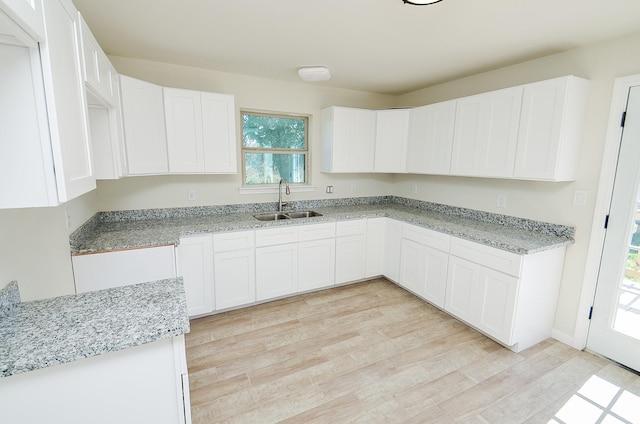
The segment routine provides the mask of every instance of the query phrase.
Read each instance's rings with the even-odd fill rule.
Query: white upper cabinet
[[[233,95],[229,95],[205,92],[201,92],[203,128],[204,150],[204,172],[209,173],[237,173],[236,146],[236,141],[235,100]]]
[[[406,161],[410,111],[409,109],[391,109],[376,111],[375,157],[374,171],[378,172],[401,173],[406,173]]]
[[[376,111],[361,109],[338,107],[331,107],[322,110],[322,147],[323,151],[322,166],[322,172],[345,173],[374,172],[374,156],[376,129]]]
[[[122,75],[120,75],[123,123],[126,153],[126,162],[128,170],[128,175],[163,174],[167,173],[169,169],[168,164],[167,147],[164,112],[163,93],[163,87]]]
[[[87,87],[93,94],[98,96],[106,103],[111,106],[115,106],[117,99],[115,88],[113,85],[113,78],[117,73],[106,55],[91,32],[85,21],[80,16],[81,24],[81,31],[83,66],[83,77]]]
[[[20,25],[22,29],[28,33],[36,41],[45,41],[45,30],[43,4],[43,0],[0,0],[0,10],[4,11],[9,17]]]
[[[166,125],[167,147],[169,158],[169,172],[186,173],[204,170],[204,145],[202,131],[202,111],[200,93],[196,91],[168,88],[163,88],[165,121]]]
[[[568,181],[575,179],[575,175],[585,119],[585,113],[588,90],[588,81],[574,76],[568,76],[525,85],[519,131],[514,174],[515,178],[539,180]]]
[[[80,34],[79,14],[70,0],[54,0],[44,2],[46,37],[46,42],[40,45],[47,107],[59,202],[65,202],[92,190],[97,186],[93,172],[90,141],[88,133],[86,96],[81,67]]]
[[[505,89],[458,99],[456,108],[451,175],[509,178],[513,176],[523,88],[519,86],[513,88]]]
[[[235,106],[234,96],[171,88],[164,88],[164,109],[166,125],[169,168],[169,173],[237,173],[236,157]]]
[[[456,104],[454,100],[413,108],[410,112],[407,159],[407,172],[419,174],[439,174],[446,175],[450,173],[451,154],[452,150]]]

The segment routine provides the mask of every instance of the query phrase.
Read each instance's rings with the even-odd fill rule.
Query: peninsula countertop
[[[271,203],[210,207],[159,209],[135,211],[101,212],[70,238],[71,250],[73,255],[166,245],[178,245],[181,236],[257,229],[291,225],[297,225],[379,217],[386,217],[519,254],[529,254],[568,245],[574,242],[574,227],[456,207],[389,196],[372,198],[348,199],[341,201],[320,201],[294,202],[288,210],[312,209],[323,214],[318,217],[282,220],[266,222],[257,220],[253,215],[275,210]]]
[[[0,317],[0,378],[70,362],[80,359],[117,351],[190,332],[185,293],[182,278],[175,278],[41,300],[19,303],[18,287],[15,282],[3,289],[0,294],[3,299]]]

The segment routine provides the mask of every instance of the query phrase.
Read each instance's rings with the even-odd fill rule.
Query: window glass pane
[[[306,154],[280,154],[258,153],[245,153],[245,184],[249,185],[258,184],[277,184],[282,177],[292,183],[305,183]]]
[[[262,115],[242,113],[243,127],[243,146],[251,148],[303,149],[302,150],[306,149],[305,143],[306,127],[306,118]]]

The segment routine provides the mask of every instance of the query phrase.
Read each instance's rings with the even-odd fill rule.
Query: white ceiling
[[[640,0],[446,0],[430,6],[412,6],[403,4],[402,0],[73,0],[107,54],[171,63],[287,81],[300,81],[296,69],[302,66],[324,65],[330,68],[333,79],[315,84],[381,93],[398,94],[588,44],[640,32]]]

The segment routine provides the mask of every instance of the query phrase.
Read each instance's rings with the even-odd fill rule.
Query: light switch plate
[[[586,206],[587,202],[587,191],[585,190],[575,190],[574,193],[573,200],[573,204],[576,206]]]

